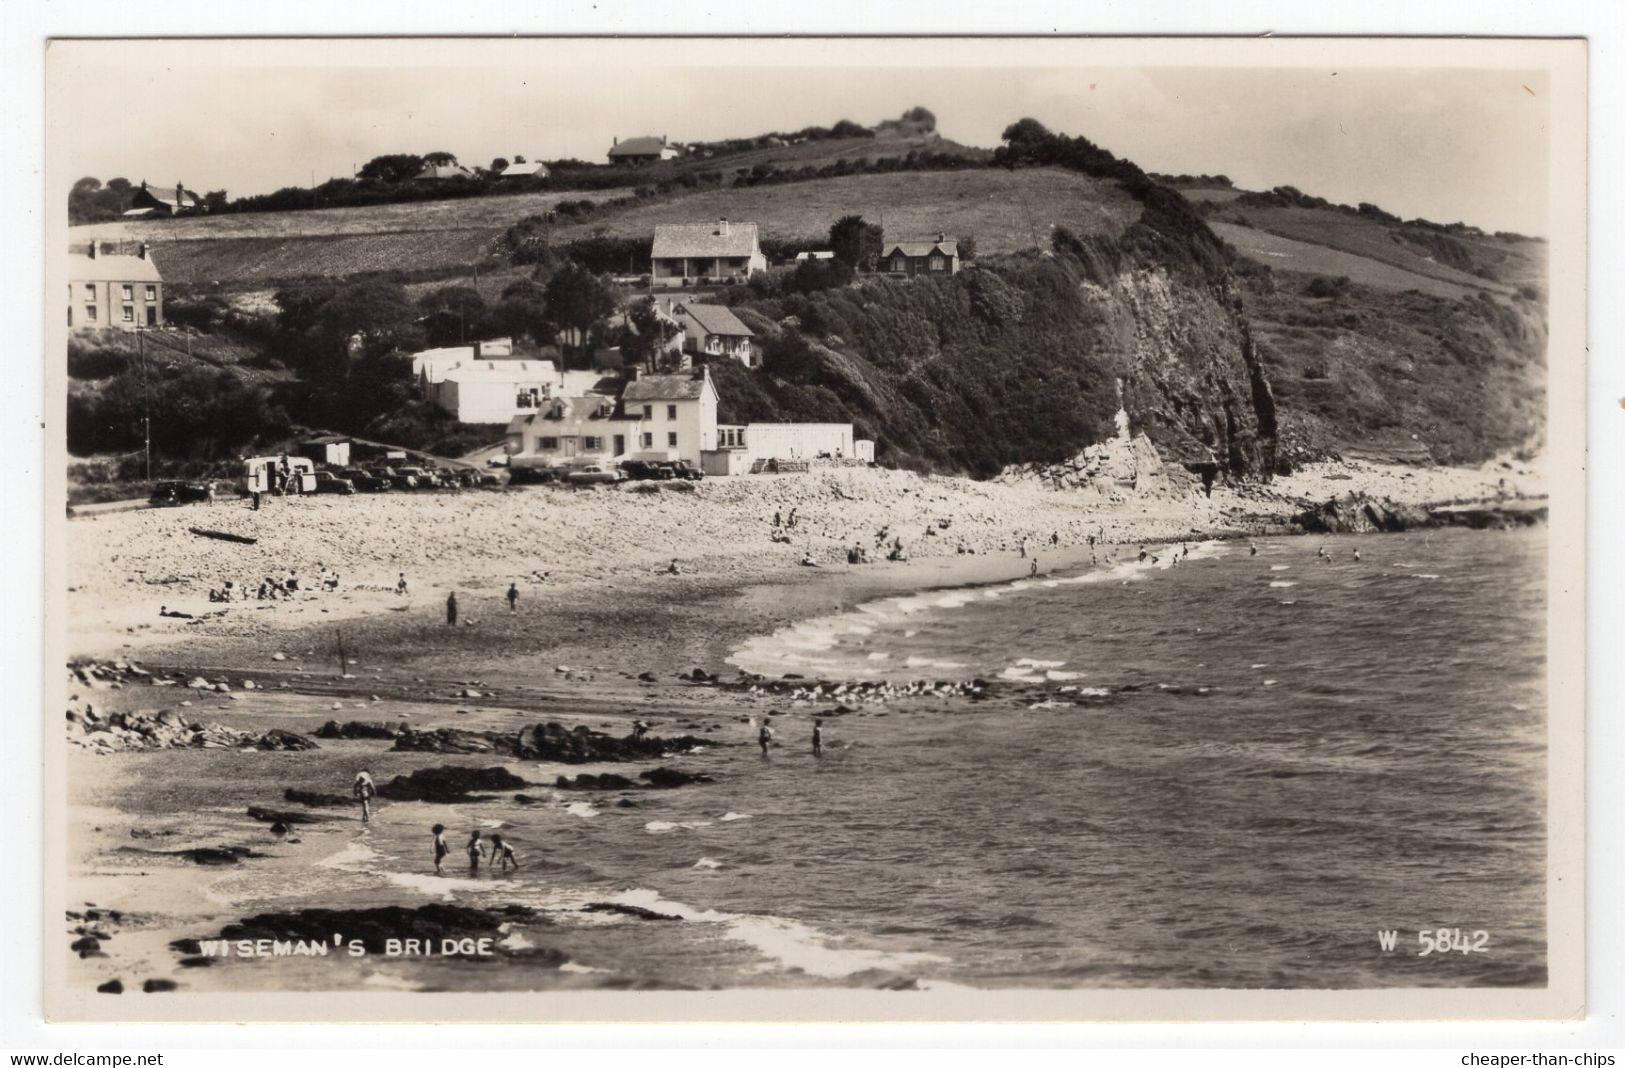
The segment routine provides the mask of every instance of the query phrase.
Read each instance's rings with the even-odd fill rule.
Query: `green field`
[[[658,223],[729,219],[758,223],[763,237],[799,237],[823,234],[839,217],[856,212],[884,224],[888,237],[919,237],[943,231],[955,236],[974,235],[982,255],[1048,245],[1052,223],[1083,233],[1119,233],[1139,217],[1140,206],[1113,183],[1058,169],[1010,171],[978,168],[964,171],[922,171],[859,175],[734,189],[715,189],[616,208],[581,224],[556,227],[555,240],[563,242],[601,230],[617,235],[648,236]],[[304,277],[341,277],[368,271],[449,272],[491,263],[493,245],[513,222],[559,201],[560,194],[535,194],[318,211],[251,214],[75,227],[72,236],[148,240],[167,281],[255,288]]]
[[[1364,256],[1235,224],[1210,222],[1210,227],[1224,240],[1248,258],[1277,270],[1336,277],[1345,276],[1355,283],[1381,289],[1400,291],[1416,290],[1433,296],[1457,298],[1492,289],[1499,292],[1505,288],[1478,279],[1474,285],[1466,285],[1414,272]]]

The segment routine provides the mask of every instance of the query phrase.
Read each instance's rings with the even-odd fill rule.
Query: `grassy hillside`
[[[1213,221],[1209,224],[1218,235],[1246,257],[1274,269],[1336,278],[1341,276],[1361,285],[1391,291],[1417,290],[1431,295],[1452,299],[1472,295],[1484,287],[1486,283],[1470,285],[1422,274],[1365,256],[1322,244],[1307,242],[1244,226]]]
[[[1122,232],[1138,215],[1138,206],[1111,182],[1068,171],[1048,168],[1010,172],[1000,169],[865,174],[735,189],[714,189],[638,203],[594,215],[588,222],[555,227],[555,240],[561,242],[602,230],[615,235],[648,236],[657,223],[706,221],[722,217],[759,223],[764,237],[797,237],[823,234],[841,216],[855,212],[884,222],[888,236],[919,236],[943,230],[956,235],[974,235],[983,254],[1047,245],[1051,223],[1085,234]],[[517,219],[543,211],[560,197],[550,194],[352,208],[125,223],[76,228],[72,233],[149,241],[166,280],[253,288],[300,277],[332,277],[384,270],[445,272],[490,261],[492,245]]]

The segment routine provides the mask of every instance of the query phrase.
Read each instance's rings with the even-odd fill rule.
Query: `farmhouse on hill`
[[[173,190],[152,188],[143,180],[139,187],[132,196],[131,208],[123,213],[127,217],[163,217],[202,212],[206,210],[203,199],[194,192],[184,188],[183,184],[178,182]]]
[[[653,286],[678,287],[698,284],[745,281],[753,274],[767,270],[766,259],[760,248],[757,223],[731,223],[725,218],[716,223],[656,225],[651,254],[652,263],[651,276]]]
[[[649,136],[629,138],[623,142],[617,137],[608,153],[609,162],[613,164],[643,164],[675,159],[682,154],[676,145],[668,143],[666,136],[657,137]]]
[[[69,294],[67,321],[70,328],[113,328],[127,330],[163,327],[162,277],[145,244],[140,245],[136,255],[108,255],[100,253],[94,240],[86,253],[70,252],[68,266]]]
[[[748,367],[760,366],[760,353],[753,344],[754,334],[728,307],[687,301],[670,303],[670,316],[683,330],[682,351],[692,356],[731,358]]]
[[[911,276],[919,274],[954,274],[961,268],[957,241],[939,232],[934,240],[892,242],[885,247],[880,262],[881,269],[890,273]]]
[[[455,162],[441,163],[426,162],[423,168],[413,179],[419,181],[437,181],[458,178],[474,178],[473,173],[467,168]]]

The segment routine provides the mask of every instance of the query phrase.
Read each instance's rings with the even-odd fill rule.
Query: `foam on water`
[[[714,858],[706,857],[702,857],[691,866],[695,869],[704,870],[715,870],[722,867],[722,863]]]
[[[1276,580],[1269,583],[1270,588],[1289,588],[1297,585],[1298,583],[1294,581]]]
[[[713,825],[711,820],[696,820],[694,821],[652,821],[645,824],[645,829],[648,833],[655,834],[669,833],[677,830],[696,829]]]
[[[565,806],[565,810],[572,815],[583,818],[590,818],[598,815],[600,811],[588,802],[573,802]]]
[[[891,952],[840,946],[837,938],[827,936],[800,922],[769,915],[751,915],[701,909],[663,898],[656,890],[634,889],[617,894],[611,901],[643,908],[668,915],[675,915],[688,922],[719,925],[726,937],[746,944],[787,968],[796,968],[811,976],[834,979],[873,969],[894,970],[905,969],[925,964],[946,962],[947,958],[924,952]]]
[[[721,822],[730,822],[754,818],[749,814],[747,814],[730,811],[720,817]]]

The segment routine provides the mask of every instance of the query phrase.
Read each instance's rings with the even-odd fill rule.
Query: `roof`
[[[642,376],[627,385],[622,395],[623,402],[697,400],[702,396],[708,380],[704,377],[684,374],[651,374]]]
[[[686,303],[678,306],[682,309],[682,313],[695,321],[707,334],[750,337],[755,335],[728,307],[706,304]]]
[[[137,191],[137,195],[143,194],[160,203],[167,205],[172,208],[198,207],[202,205],[202,199],[194,191],[181,188],[182,198],[176,197],[176,191],[166,187],[155,187],[143,184]]]
[[[331,434],[327,434],[304,440],[299,444],[306,446],[348,443],[350,439],[343,436]]]
[[[953,238],[937,241],[895,242],[885,248],[881,258],[890,257],[894,251],[900,251],[907,257],[922,257],[930,255],[934,251],[939,251],[950,257],[958,257],[957,241]]]
[[[675,147],[665,142],[663,138],[648,136],[630,138],[616,143],[608,153],[612,157],[621,156],[660,155],[664,149]]]
[[[467,168],[455,163],[447,164],[436,164],[426,163],[423,168],[414,178],[418,179],[433,180],[461,177],[472,177],[472,172]]]
[[[821,251],[804,251],[797,254],[795,258],[796,262],[804,262],[810,260],[826,260],[834,258],[834,252],[830,250],[823,250]]]
[[[539,161],[520,163],[510,163],[497,173],[499,177],[547,176],[548,170],[546,165]]]
[[[457,382],[468,382],[484,380],[513,381],[555,381],[558,377],[556,366],[549,361],[519,360],[471,360],[451,366],[443,374],[442,381]]]
[[[722,222],[714,223],[656,225],[652,251],[653,259],[692,257],[748,257],[759,253],[757,223],[728,223],[726,235],[722,231]]]
[[[68,278],[70,282],[162,282],[162,277],[156,264],[150,254],[145,258],[131,255],[111,255],[103,254],[93,257],[83,253],[74,252],[69,255]]]
[[[619,391],[620,381],[617,376],[607,376],[601,371],[577,371],[564,371],[561,377],[560,395],[577,396],[600,395],[613,397]]]

